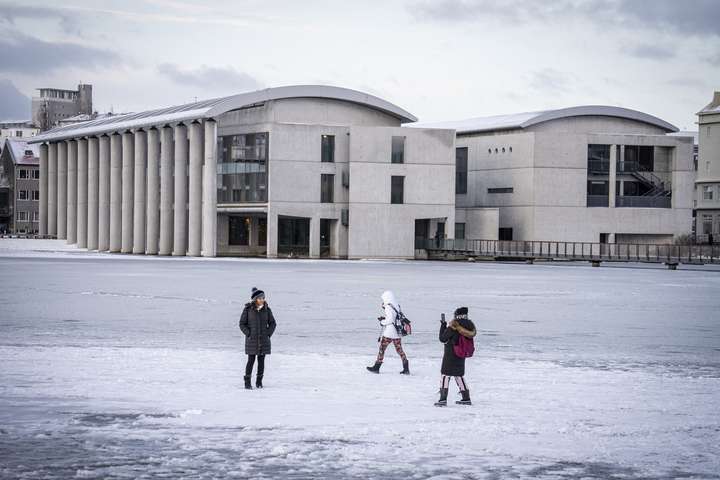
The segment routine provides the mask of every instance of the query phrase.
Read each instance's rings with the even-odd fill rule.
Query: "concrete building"
[[[463,229],[467,238],[481,238],[492,233],[497,224],[497,236],[502,240],[524,240],[617,243],[665,243],[691,231],[693,200],[693,138],[666,135],[678,129],[672,125],[648,114],[622,108],[603,106],[582,106],[556,110],[479,118],[452,122],[415,124],[422,128],[447,128],[456,130],[457,167],[456,200],[458,225],[458,237]],[[497,208],[500,216],[495,221],[492,211],[479,209],[483,207]]]
[[[222,255],[301,256],[315,258],[414,258],[414,240],[434,231],[453,239],[455,219],[455,183],[454,131],[439,129],[406,129],[400,125],[417,119],[401,108],[371,95],[342,88],[322,86],[292,86],[269,89],[157,110],[106,118],[60,127],[35,137],[32,141],[40,145],[40,231],[92,250],[144,254],[210,256]]]
[[[698,242],[707,243],[720,243],[720,92],[715,91],[712,101],[698,113],[699,136],[698,165],[696,183],[696,237]]]
[[[25,233],[34,234],[39,232],[39,181],[40,177],[38,147],[34,145],[28,145],[26,141],[8,137],[5,141],[0,158],[0,232],[5,233],[24,234]]]
[[[32,118],[32,122],[39,127],[41,131],[45,131],[58,125],[62,120],[82,114],[93,115],[92,98],[92,85],[84,84],[79,84],[77,90],[71,90],[51,88],[39,88],[39,95],[32,98],[31,112]]]
[[[2,121],[0,124],[0,151],[5,144],[6,138],[25,139],[35,136],[39,132],[39,128],[29,121]]]

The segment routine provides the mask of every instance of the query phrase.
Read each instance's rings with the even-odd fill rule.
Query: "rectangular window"
[[[334,203],[334,179],[335,175],[331,174],[321,174],[321,203]]]
[[[39,221],[39,212],[35,211],[32,214],[32,220],[34,223],[38,223]]]
[[[707,185],[703,186],[703,200],[713,200],[713,189],[711,185]]]
[[[22,131],[20,130],[18,130],[14,133],[16,133],[15,137],[22,137]]]
[[[268,133],[249,133],[240,135],[231,135],[218,137],[218,154],[217,177],[218,203],[262,203],[267,201],[267,171],[268,149]]]
[[[455,239],[465,239],[465,223],[455,223]]]
[[[335,158],[334,156],[335,150],[335,135],[321,135],[321,162],[334,162]]]
[[[250,232],[251,218],[247,217],[231,216],[229,218],[229,230],[228,245],[249,246]]]
[[[404,154],[405,136],[393,136],[391,144],[391,163],[397,163],[399,164],[404,163]]]
[[[404,176],[391,176],[391,204],[404,204]]]
[[[28,177],[28,171],[25,169],[18,169],[18,179],[27,179]]]
[[[28,191],[26,190],[18,190],[18,194],[17,199],[20,200],[28,200]]]
[[[601,173],[599,174],[609,173],[610,145],[588,144],[588,172],[593,173]]]
[[[456,185],[455,183],[456,190],[456,194],[467,194],[468,159],[468,147],[456,148]]]
[[[511,193],[515,192],[513,187],[504,187],[502,188],[488,188],[487,190],[488,194],[498,194]]]
[[[33,190],[32,193],[32,197],[31,197],[33,201],[39,201],[40,193],[38,190]]]
[[[40,173],[39,169],[34,169],[36,170],[32,170],[32,178],[35,179],[39,179],[40,177]]]
[[[500,229],[499,227],[499,240],[505,241],[509,241],[513,240],[513,229],[511,228],[505,228],[501,227]]]
[[[712,234],[712,215],[703,214],[703,218],[702,225],[703,225],[702,230],[704,235],[707,235]]]
[[[17,214],[17,221],[22,222],[27,222],[29,217],[27,211],[18,211]]]

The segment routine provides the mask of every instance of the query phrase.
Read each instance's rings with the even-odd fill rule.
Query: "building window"
[[[219,159],[217,167],[218,179],[217,178],[218,203],[262,203],[267,201],[267,175],[268,133],[250,133],[239,135],[231,135],[218,137],[218,152]]]
[[[499,240],[504,241],[509,241],[513,240],[513,229],[511,228],[510,228],[503,227],[499,228]]]
[[[335,135],[321,135],[321,162],[334,162],[335,144]]]
[[[38,179],[40,178],[40,173],[39,169],[36,169],[32,170],[32,178],[37,180]]]
[[[488,194],[498,194],[511,193],[515,192],[513,187],[503,187],[501,188],[488,188],[487,190]]]
[[[468,147],[456,148],[456,182],[455,186],[456,190],[455,194],[467,194],[468,161]]]
[[[21,130],[17,130],[15,133],[15,136],[18,137],[22,137],[22,132]]]
[[[26,190],[18,190],[17,200],[28,200],[28,191]]]
[[[405,136],[393,136],[391,144],[391,163],[397,163],[399,164],[404,163],[404,154]]]
[[[703,186],[703,200],[707,200],[712,201],[713,199],[713,189],[711,185],[707,185]]]
[[[228,245],[249,246],[250,234],[251,218],[247,217],[231,216],[229,218],[229,228]]]
[[[278,253],[285,255],[292,255],[309,256],[309,241],[310,219],[297,217],[278,217]]]
[[[17,214],[17,221],[22,222],[27,222],[29,217],[27,211],[18,211]]]
[[[713,224],[712,219],[712,215],[710,215],[704,214],[703,217],[702,226],[703,235],[707,235],[712,234],[712,228]]]
[[[455,223],[455,239],[465,239],[465,223]]]
[[[40,194],[39,190],[34,190],[31,192],[32,196],[33,197],[31,197],[33,201],[39,201],[40,199]]]
[[[604,145],[588,144],[588,173],[596,173],[605,174],[609,173],[610,145]]]
[[[334,203],[334,179],[335,175],[331,174],[321,174],[321,203]]]
[[[32,222],[35,223],[39,223],[39,212],[35,211],[32,214]]]
[[[391,204],[404,204],[404,176],[391,176]]]
[[[18,179],[27,179],[28,177],[28,171],[25,169],[18,169]]]

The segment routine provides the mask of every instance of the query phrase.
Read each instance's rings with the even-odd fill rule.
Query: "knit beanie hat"
[[[265,296],[264,291],[260,290],[255,287],[252,288],[251,296],[251,300],[255,300],[258,298],[264,298]]]
[[[454,314],[454,318],[457,319],[467,319],[468,317],[468,308],[466,307],[460,307],[455,310]]]

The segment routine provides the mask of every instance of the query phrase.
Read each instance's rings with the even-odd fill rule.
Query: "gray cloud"
[[[539,0],[462,0],[458,1],[446,0],[435,1],[429,0],[418,0],[408,5],[408,9],[416,18],[427,21],[474,21],[484,18],[494,19],[498,18],[518,22],[544,21],[555,18],[575,18],[588,20],[606,28],[617,24],[629,28],[640,28],[684,34],[720,37],[720,0],[695,0],[689,4],[676,0],[656,0],[649,2],[642,0],[561,0],[550,2]]]
[[[20,19],[45,20],[57,21],[60,27],[67,33],[76,34],[80,34],[79,24],[76,17],[63,10],[50,7],[28,6],[24,6],[13,4],[0,3],[0,21],[7,24],[16,25],[16,21]]]
[[[572,84],[573,82],[569,75],[551,68],[545,68],[531,73],[529,83],[530,88],[537,91],[551,94],[558,93],[567,92],[572,89]]]
[[[672,49],[658,45],[646,44],[641,44],[624,48],[623,51],[628,54],[637,58],[655,60],[667,60],[676,56],[676,52]]]
[[[234,93],[255,90],[262,88],[262,84],[257,79],[246,73],[237,70],[231,67],[216,67],[203,65],[194,69],[182,69],[175,64],[167,63],[159,64],[157,68],[159,73],[178,84],[194,87],[198,87],[219,93]]]
[[[45,74],[52,71],[68,68],[74,68],[93,69],[122,63],[118,54],[110,50],[69,42],[50,42],[15,31],[10,30],[0,37],[0,72],[8,72],[28,74]]]

